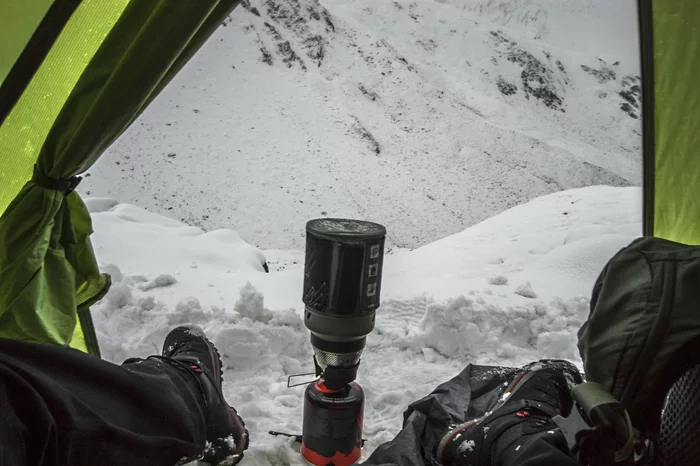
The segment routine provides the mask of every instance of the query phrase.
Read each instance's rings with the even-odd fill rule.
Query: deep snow
[[[566,358],[580,364],[575,334],[587,315],[590,288],[608,258],[641,233],[641,191],[637,188],[589,187],[548,195],[509,210],[460,233],[411,251],[395,250],[386,256],[382,294],[375,330],[369,336],[358,377],[367,394],[363,434],[368,440],[363,456],[398,433],[406,406],[461,370],[468,363],[518,365],[544,357]],[[300,433],[303,387],[286,388],[287,375],[312,370],[311,349],[302,319],[303,252],[299,251],[259,250],[247,244],[231,230],[204,231],[138,208],[106,199],[88,199],[95,230],[94,245],[103,270],[112,274],[115,283],[105,299],[92,309],[104,357],[117,363],[129,356],[146,356],[160,351],[165,334],[177,324],[192,323],[200,325],[220,348],[224,360],[225,395],[245,419],[251,431],[251,447],[242,464],[303,464],[293,441],[268,436],[268,429]],[[273,272],[265,273],[261,264],[266,258]]]
[[[460,231],[484,219],[543,194],[590,185],[628,186],[641,184],[639,119],[638,59],[634,0],[442,0],[438,1],[306,0],[252,0],[244,2],[146,111],[98,162],[80,188],[84,194],[117,198],[210,230],[221,228],[235,229],[247,242],[265,248],[297,249],[303,247],[303,219],[325,216],[371,218],[389,226],[389,244],[411,249]]]

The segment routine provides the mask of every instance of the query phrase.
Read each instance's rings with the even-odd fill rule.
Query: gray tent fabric
[[[404,466],[421,466],[438,464],[434,455],[440,440],[449,425],[460,423],[481,416],[494,406],[504,388],[520,369],[506,367],[473,365],[469,364],[462,372],[452,379],[440,385],[429,395],[411,404],[404,414],[403,428],[393,440],[379,446],[363,464],[377,466],[399,465]]]

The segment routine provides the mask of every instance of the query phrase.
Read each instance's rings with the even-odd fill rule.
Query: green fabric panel
[[[50,343],[65,344],[71,339],[76,320],[74,308],[65,306],[75,299],[75,283],[72,277],[66,274],[53,275],[52,270],[67,267],[63,246],[59,245],[63,216],[59,214],[64,204],[62,193],[37,189],[33,184],[27,184],[18,195],[18,199],[9,206],[0,221],[0,278],[0,337]]]
[[[0,215],[31,176],[34,163],[50,129],[85,68],[124,9],[129,0],[83,0],[58,39],[21,98],[0,128]]]
[[[130,2],[84,71],[54,122],[41,148],[37,163],[38,170],[45,177],[65,179],[86,171],[163,87],[192,54],[238,3],[234,0],[136,0]],[[7,245],[0,252],[0,336],[66,345],[71,341],[76,325],[76,311],[84,311],[105,293],[110,279],[99,273],[89,237],[92,229],[89,213],[75,191],[65,200],[62,194],[40,188],[31,181],[25,185],[0,219],[0,244]]]
[[[4,80],[47,11],[53,0],[0,0],[0,86]]]
[[[87,353],[88,349],[85,338],[85,335],[79,322],[75,328],[75,330],[69,344],[70,347],[81,351]]]
[[[654,0],[653,7],[654,64],[655,177],[654,210],[654,235],[674,241],[696,245],[700,243],[700,164],[700,3],[696,0]]]
[[[63,193],[39,188],[32,182],[28,182],[0,219],[0,242],[4,247],[0,249],[0,337],[44,343],[67,345],[72,340],[77,321],[77,310],[92,304],[94,295],[102,295],[109,283],[109,277],[99,273],[87,235],[92,232],[90,217],[82,201],[74,191],[66,198]]]

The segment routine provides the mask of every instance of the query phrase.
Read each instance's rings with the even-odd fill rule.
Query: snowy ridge
[[[234,228],[247,242],[267,248],[301,248],[304,229],[297,220],[328,216],[371,219],[389,226],[391,245],[410,249],[459,231],[504,210],[541,195],[570,188],[601,184],[624,186],[639,185],[639,91],[633,1],[607,2],[600,0],[525,1],[467,1],[375,2],[368,0],[248,0],[239,7],[186,68],[98,163],[81,187],[86,194],[119,198],[206,229]]]
[[[638,43],[636,35],[637,23],[636,6],[634,0],[619,0],[612,2],[604,0],[444,0],[457,8],[462,8],[472,12],[487,20],[506,28],[519,32],[528,38],[555,45],[560,48],[588,55],[593,49],[592,44],[596,46],[596,54],[610,61],[616,61],[623,57],[632,57],[638,55]],[[594,31],[592,35],[592,24],[595,24]]]
[[[636,188],[589,187],[545,196],[510,210],[452,236],[413,251],[395,250],[386,257],[381,302],[374,331],[369,335],[358,377],[366,393],[364,436],[369,439],[363,457],[398,432],[405,407],[471,363],[517,366],[538,358],[553,357],[579,361],[575,334],[588,313],[588,297],[592,284],[607,260],[640,233],[641,192]],[[262,465],[303,464],[295,443],[267,435],[267,430],[301,432],[303,387],[287,389],[286,376],[312,370],[311,346],[302,319],[303,254],[299,251],[263,251],[272,273],[264,273],[260,264],[262,252],[242,242],[234,232],[221,232],[207,239],[206,246],[194,247],[200,237],[210,235],[167,218],[109,200],[88,200],[96,230],[94,243],[104,270],[111,273],[115,284],[105,299],[92,310],[104,358],[118,363],[127,357],[157,354],[168,331],[179,324],[198,324],[223,353],[225,395],[244,417],[251,433],[251,448],[242,463]]]

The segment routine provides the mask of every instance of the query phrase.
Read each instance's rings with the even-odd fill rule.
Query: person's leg
[[[0,339],[0,464],[17,465],[27,464],[36,465],[173,465],[184,457],[189,457],[204,449],[211,422],[212,415],[205,407],[216,405],[201,392],[206,388],[200,377],[201,367],[188,367],[167,357],[128,361],[121,367],[71,349]]]
[[[574,404],[567,385],[581,383],[581,377],[576,367],[564,361],[549,361],[545,360],[519,369],[506,367],[469,365],[456,377],[440,385],[427,396],[411,404],[404,414],[403,428],[393,439],[377,447],[364,464],[375,466],[422,466],[426,465],[465,466],[579,466],[570,455],[565,437],[552,420],[552,416],[568,412]]]
[[[446,466],[488,465],[499,466],[531,466],[578,465],[577,461],[570,456],[565,437],[552,419],[555,415],[567,415],[573,408],[573,401],[568,385],[581,383],[581,376],[573,365],[564,361],[542,361],[527,366],[517,375],[503,393],[498,403],[483,416],[451,428],[443,437],[437,449],[436,456],[439,462]]]

